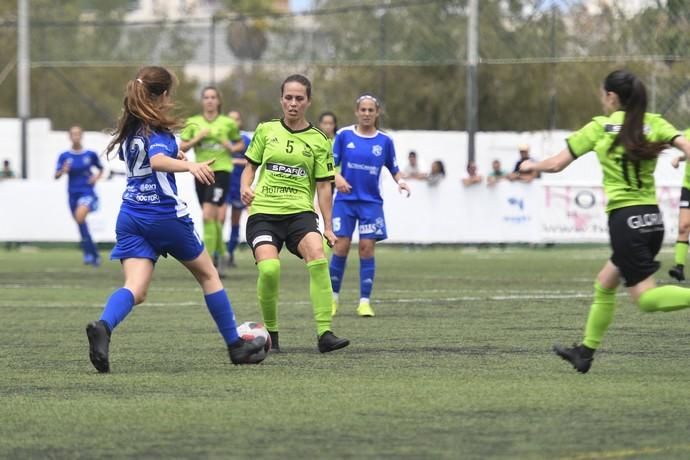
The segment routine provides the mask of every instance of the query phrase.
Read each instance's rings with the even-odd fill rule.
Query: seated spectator
[[[402,174],[403,178],[410,179],[414,179],[423,180],[427,178],[427,173],[423,172],[422,168],[418,161],[417,155],[415,151],[410,151],[408,155],[408,165],[403,169]]]
[[[445,177],[445,169],[444,164],[441,160],[436,160],[431,164],[431,168],[430,172],[427,177],[428,184],[431,186],[435,186],[439,184],[441,180]]]
[[[7,179],[16,177],[14,172],[11,168],[9,160],[4,160],[3,163],[3,167],[1,171],[0,169],[0,179]]]
[[[520,158],[516,163],[513,171],[505,177],[511,181],[518,181],[528,183],[538,177],[538,172],[520,172],[519,168],[521,164],[525,161],[533,159],[529,155],[529,151],[530,147],[526,144],[522,144],[518,146]]]
[[[506,178],[505,172],[502,168],[500,161],[497,159],[492,160],[492,168],[491,172],[487,176],[487,185],[492,186],[502,179]]]
[[[464,178],[462,180],[463,185],[468,186],[478,184],[482,182],[483,178],[482,176],[477,174],[477,169],[476,165],[474,161],[469,161],[467,165],[467,176]]]

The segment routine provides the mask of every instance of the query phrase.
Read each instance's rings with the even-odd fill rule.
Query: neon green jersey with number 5
[[[249,212],[250,216],[258,213],[278,215],[284,215],[314,210],[315,185],[317,181],[332,181],[334,177],[333,157],[330,142],[323,132],[311,125],[302,130],[292,131],[280,118],[259,124],[255,132],[246,155],[248,161],[258,166],[259,177],[255,190],[255,197]]]

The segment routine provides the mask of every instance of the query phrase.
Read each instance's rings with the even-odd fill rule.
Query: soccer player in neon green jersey
[[[591,151],[595,152],[603,170],[603,184],[608,201],[607,208],[612,255],[598,274],[594,287],[594,297],[587,320],[582,343],[567,347],[555,345],[554,350],[557,355],[570,362],[577,371],[585,374],[591,367],[593,356],[612,320],[615,308],[616,290],[622,278],[630,296],[643,312],[668,312],[690,307],[690,289],[671,285],[657,286],[653,275],[661,265],[654,259],[662,246],[664,230],[662,217],[657,204],[654,175],[658,154],[670,144],[682,150],[686,157],[690,156],[690,141],[679,134],[677,130],[659,115],[646,113],[646,89],[640,79],[628,71],[616,70],[605,78],[601,94],[601,102],[606,115],[597,117],[567,139],[567,148],[554,156],[538,162],[524,161],[519,170],[554,173],[562,170],[579,157]]]
[[[332,230],[332,194],[331,183],[334,178],[333,160],[330,143],[326,136],[305,119],[305,113],[311,102],[311,82],[303,75],[290,75],[281,86],[281,104],[284,118],[262,123],[257,127],[246,155],[247,163],[241,179],[241,196],[244,203],[250,207],[246,230],[247,241],[252,249],[259,273],[257,285],[258,297],[265,325],[271,336],[273,351],[279,351],[277,307],[280,275],[279,253],[284,243],[290,252],[305,260],[310,275],[310,295],[317,327],[318,349],[323,353],[346,347],[350,341],[333,335],[331,310],[332,288],[317,216],[314,211],[314,194],[318,191],[318,202],[324,221],[324,235],[331,247],[337,240]],[[256,188],[251,188],[258,170],[259,176]]]
[[[182,141],[180,147],[183,153],[194,147],[196,162],[204,162],[213,159],[212,167],[215,177],[215,182],[208,186],[196,180],[196,192],[202,208],[204,227],[204,243],[220,275],[223,276],[223,258],[225,251],[225,246],[222,233],[223,225],[221,208],[225,203],[229,188],[230,180],[230,174],[233,168],[232,153],[242,152],[246,147],[235,121],[221,113],[222,101],[220,93],[215,87],[207,87],[202,90],[202,101],[203,113],[187,119],[180,137]]]
[[[675,266],[669,270],[669,275],[679,281],[685,281],[684,270],[689,244],[688,242],[690,234],[690,161],[686,164],[680,199],[680,203],[678,231],[677,241],[675,245]],[[672,161],[672,167],[677,168],[680,162],[685,159],[682,157],[675,157]],[[684,134],[686,138],[690,139],[690,128]]]

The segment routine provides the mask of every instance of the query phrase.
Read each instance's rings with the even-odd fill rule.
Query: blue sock
[[[88,226],[85,221],[84,223],[78,225],[82,241],[82,248],[85,255],[93,255],[94,257],[98,256],[97,249],[93,241],[88,228]]]
[[[375,258],[374,257],[367,259],[360,259],[360,298],[369,298],[371,294],[373,286],[375,274]]]
[[[330,266],[329,268],[332,286],[334,293],[339,293],[341,285],[345,270],[347,257],[343,257],[333,254],[331,258]]]
[[[204,296],[207,307],[216,324],[219,331],[228,345],[233,343],[239,339],[234,313],[232,309],[230,301],[224,289],[221,290]]]
[[[227,244],[227,250],[231,256],[234,252],[234,251],[238,244],[239,238],[239,231],[240,225],[231,225],[231,231],[229,240]]]
[[[129,289],[121,288],[112,293],[105,306],[100,319],[107,323],[111,332],[115,329],[115,328],[131,311],[134,305],[135,301],[133,293]]]

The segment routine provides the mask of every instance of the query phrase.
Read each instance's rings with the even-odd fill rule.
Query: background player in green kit
[[[324,236],[331,247],[337,240],[332,230],[332,194],[331,183],[334,178],[333,160],[330,143],[326,136],[305,119],[305,113],[311,102],[311,82],[303,75],[290,75],[281,86],[281,102],[284,118],[262,123],[257,127],[246,155],[248,163],[241,178],[241,194],[243,202],[250,207],[246,231],[247,241],[254,253],[259,273],[257,285],[258,297],[265,325],[271,336],[273,351],[279,351],[277,309],[280,274],[279,253],[284,243],[290,252],[305,260],[310,275],[310,294],[317,326],[318,350],[323,353],[349,346],[349,340],[335,336],[331,329],[331,308],[332,290],[327,259],[325,258],[322,237],[318,227],[318,218],[314,210],[314,193],[318,191],[318,202],[324,221]],[[259,176],[255,190],[251,187],[258,170]]]
[[[675,266],[669,270],[669,275],[679,281],[685,281],[684,270],[689,244],[688,242],[690,234],[690,162],[687,162],[685,169],[679,204],[680,208],[679,213],[678,234],[675,246]],[[675,157],[672,161],[672,165],[675,169],[679,166],[680,162],[686,159],[682,157]],[[690,128],[684,134],[686,138],[690,139]]]
[[[196,192],[202,208],[204,227],[204,243],[216,266],[221,276],[223,275],[223,256],[225,252],[225,246],[222,233],[223,225],[220,207],[224,205],[229,188],[230,174],[233,168],[232,153],[242,152],[246,147],[237,125],[233,119],[221,114],[222,101],[219,91],[213,87],[207,87],[202,90],[202,101],[203,113],[187,119],[180,137],[182,141],[180,147],[183,153],[194,147],[197,162],[216,160],[211,166],[215,176],[215,182],[208,186],[196,180]]]
[[[603,170],[603,184],[608,201],[607,208],[612,255],[598,274],[594,287],[594,298],[589,314],[582,343],[573,347],[553,346],[556,354],[570,362],[577,371],[585,373],[590,369],[594,353],[613,318],[615,307],[616,290],[622,277],[632,299],[643,312],[667,312],[690,307],[690,289],[669,285],[657,287],[653,276],[661,264],[654,260],[662,245],[664,229],[663,222],[657,203],[654,175],[658,154],[670,144],[682,150],[686,157],[690,156],[690,142],[679,134],[677,130],[659,115],[646,113],[646,90],[641,80],[628,71],[617,70],[608,75],[604,81],[601,99],[606,116],[598,116],[567,139],[567,148],[554,156],[539,162],[525,161],[520,166],[520,171],[559,172],[579,157],[591,151],[595,152]]]

